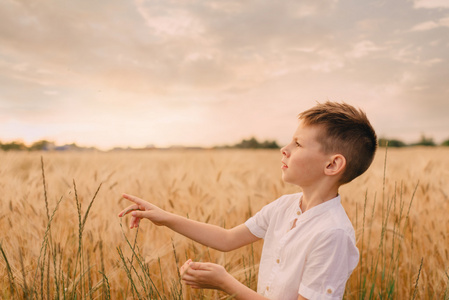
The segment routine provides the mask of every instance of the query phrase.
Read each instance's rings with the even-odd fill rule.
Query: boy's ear
[[[342,173],[346,166],[346,160],[344,156],[340,154],[336,154],[331,156],[329,161],[325,169],[325,174],[330,176],[337,175]]]

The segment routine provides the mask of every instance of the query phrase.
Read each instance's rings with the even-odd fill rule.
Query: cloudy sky
[[[60,144],[75,142],[80,145],[107,148],[118,146],[212,145],[234,143],[244,138],[274,139],[282,144],[289,140],[296,126],[296,115],[301,111],[326,100],[345,101],[365,110],[380,136],[414,142],[424,134],[439,142],[449,138],[449,0],[279,0],[96,0],[3,0],[0,9],[0,142],[20,140],[28,144],[41,139],[48,139]]]

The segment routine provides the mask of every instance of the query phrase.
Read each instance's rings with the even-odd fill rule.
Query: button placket
[[[288,239],[288,233],[286,233],[280,238],[277,246],[273,254],[273,258],[275,261],[275,263],[272,268],[270,274],[269,279],[266,284],[265,293],[271,293],[271,287],[273,283],[274,282],[275,282],[278,275],[281,267],[280,265],[282,256],[282,252],[286,242]]]

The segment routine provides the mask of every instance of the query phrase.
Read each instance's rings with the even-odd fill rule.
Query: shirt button
[[[332,289],[328,288],[330,289],[327,289],[327,293],[330,294],[332,293]]]
[[[280,263],[280,259],[278,259],[275,261],[279,264]]]
[[[269,291],[269,286],[268,287],[267,285],[266,290]]]
[[[296,214],[299,215],[302,213],[299,211],[298,210]]]

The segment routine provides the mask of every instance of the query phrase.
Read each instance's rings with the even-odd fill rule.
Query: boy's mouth
[[[281,160],[282,165],[281,166],[282,169],[287,169],[288,168],[287,164],[282,161]]]

